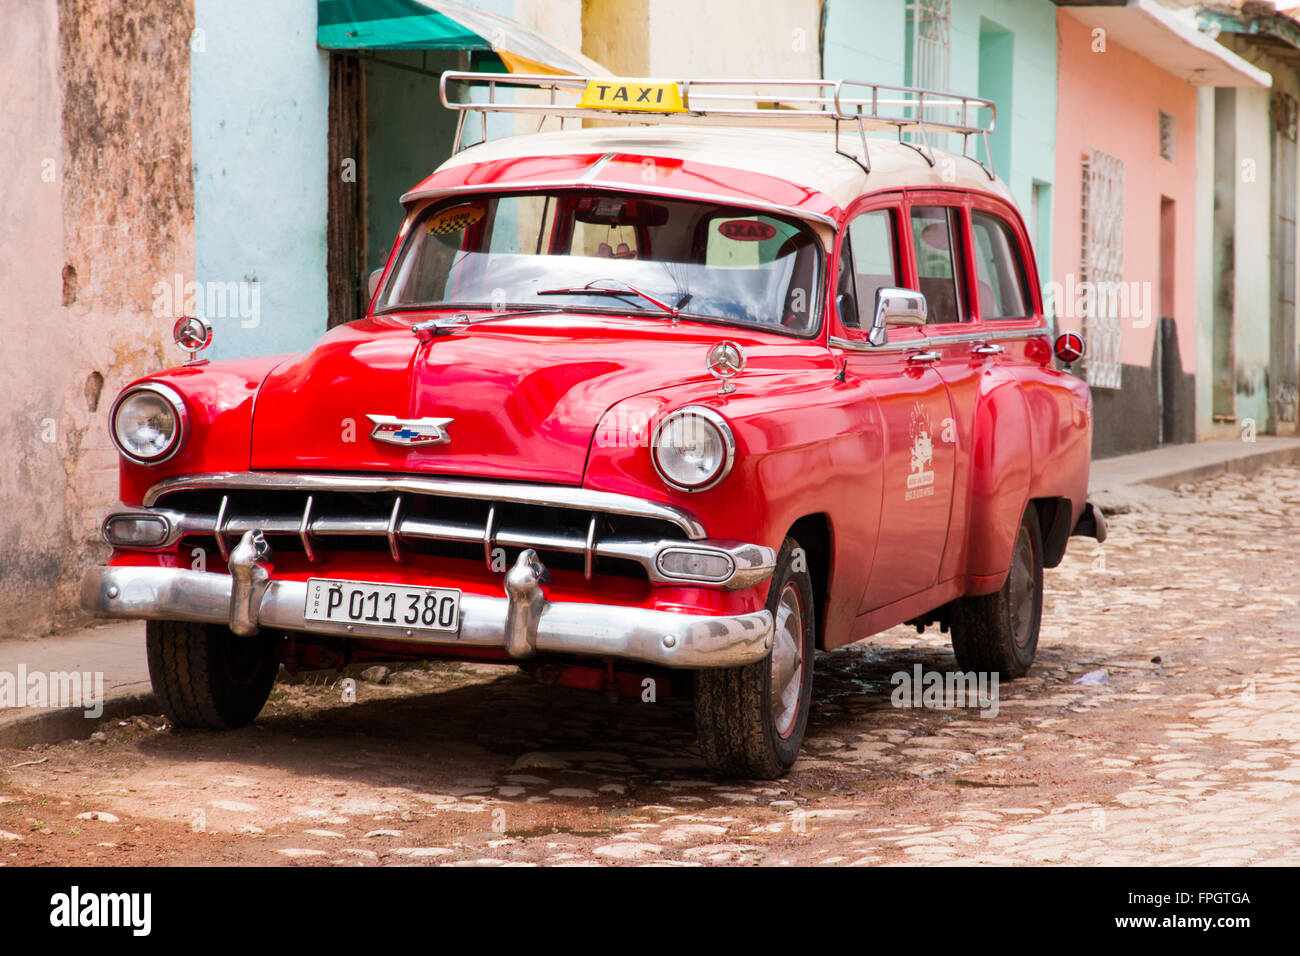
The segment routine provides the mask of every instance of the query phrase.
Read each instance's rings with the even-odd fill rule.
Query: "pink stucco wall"
[[[1123,280],[1149,283],[1156,316],[1126,320],[1122,344],[1122,362],[1149,367],[1160,313],[1173,316],[1177,323],[1180,355],[1184,372],[1194,372],[1196,361],[1195,222],[1197,89],[1108,38],[1105,52],[1094,52],[1092,30],[1064,11],[1059,9],[1058,102],[1056,146],[1056,180],[1053,190],[1053,280],[1063,285],[1080,280],[1082,158],[1096,148],[1121,159],[1124,165]],[[1161,197],[1175,201],[1173,308],[1160,304]],[[1159,111],[1176,116],[1177,134],[1174,163],[1161,157],[1159,149]],[[1078,329],[1081,322],[1059,303],[1057,310],[1061,329]]]

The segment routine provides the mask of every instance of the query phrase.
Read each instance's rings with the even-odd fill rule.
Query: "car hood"
[[[781,366],[778,355],[809,351],[809,343],[782,336],[694,322],[673,323],[653,317],[552,313],[492,319],[422,343],[410,327],[435,315],[421,313],[369,317],[332,330],[309,351],[278,366],[261,385],[254,409],[251,456],[252,468],[282,470],[380,470],[580,484],[593,434],[604,412],[620,400],[651,390],[697,380],[708,389],[705,357],[710,346],[726,338],[767,354]],[[375,440],[372,415],[401,419],[445,419],[446,444],[397,445]]]

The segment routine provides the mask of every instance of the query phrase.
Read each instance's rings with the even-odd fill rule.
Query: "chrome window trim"
[[[222,472],[171,477],[154,485],[144,494],[143,505],[151,508],[162,496],[181,491],[217,489],[266,490],[297,490],[309,492],[382,492],[405,493],[555,507],[666,521],[681,529],[692,541],[708,537],[703,523],[691,513],[673,505],[645,500],[628,495],[567,486],[425,477],[273,472]]]

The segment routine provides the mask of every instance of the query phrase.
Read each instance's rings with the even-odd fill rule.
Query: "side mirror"
[[[884,345],[888,340],[887,328],[891,326],[925,326],[928,312],[927,302],[923,294],[912,290],[888,287],[877,289],[873,324],[868,333],[868,341],[873,345]]]
[[[368,295],[369,299],[373,300],[376,291],[383,273],[383,268],[375,270],[369,274],[368,281]]]

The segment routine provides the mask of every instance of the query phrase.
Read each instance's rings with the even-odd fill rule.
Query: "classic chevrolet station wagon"
[[[460,151],[403,198],[407,215],[364,317],[330,331],[306,354],[207,363],[194,357],[212,336],[203,319],[181,318],[176,335],[191,361],[130,384],[111,407],[109,428],[121,455],[121,507],[103,523],[112,558],[85,578],[82,606],[98,615],[146,619],[149,663],[159,702],[177,725],[229,729],[255,719],[280,667],[335,670],[373,661],[445,658],[516,663],[542,681],[640,697],[646,676],[663,692],[693,694],[701,753],[719,775],[774,778],[794,764],[809,719],[815,656],[902,623],[949,628],[960,668],[1015,677],[1029,669],[1037,648],[1044,570],[1060,562],[1071,534],[1104,537],[1102,517],[1086,502],[1092,411],[1088,387],[1056,364],[1027,231],[1006,187],[965,148],[992,128],[992,103],[974,98],[843,82],[654,82],[446,74],[443,103],[466,114],[521,123],[539,115],[617,122],[497,138]],[[1063,335],[1054,354],[1068,363],[1083,352],[1078,335]],[[935,149],[935,139],[962,141],[957,153]]]

